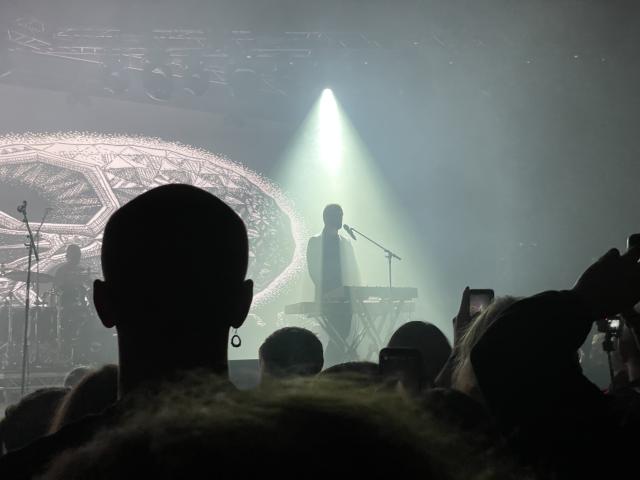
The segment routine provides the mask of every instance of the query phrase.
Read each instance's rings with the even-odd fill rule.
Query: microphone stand
[[[35,244],[34,251],[36,255],[36,322],[35,326],[36,330],[36,354],[35,363],[39,365],[40,359],[39,342],[37,341],[39,321],[39,315],[41,314],[42,304],[40,293],[40,283],[39,252],[39,245],[41,237],[40,232],[46,218],[51,209],[47,207],[44,211],[43,216],[35,234]]]
[[[389,285],[390,291],[392,288],[392,262],[395,257],[398,261],[402,260],[399,256],[390,250],[358,230],[356,228],[350,227],[350,230],[358,234],[376,246],[383,250],[388,262],[388,275]]]
[[[29,310],[30,308],[30,289],[31,277],[32,255],[35,256],[36,262],[39,262],[39,256],[35,244],[33,235],[28,221],[26,204],[26,200],[19,208],[18,206],[18,211],[23,214],[23,221],[26,225],[29,241],[29,242],[26,290],[25,305],[25,317],[23,337],[23,356],[22,363],[21,386],[21,396],[24,396],[27,377],[28,351]]]

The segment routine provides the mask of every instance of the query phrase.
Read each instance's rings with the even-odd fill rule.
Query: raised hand
[[[453,346],[449,358],[441,371],[436,378],[434,384],[438,387],[447,388],[451,387],[452,372],[457,361],[458,348],[458,344],[472,319],[470,315],[470,290],[467,286],[463,292],[459,310],[456,316],[453,320]]]
[[[610,250],[583,273],[578,280],[572,290],[579,296],[587,307],[594,319],[599,319],[627,311],[640,301],[640,265],[638,261],[640,257],[640,247],[634,247],[621,256],[617,249]]]
[[[463,292],[460,305],[459,310],[455,318],[453,320],[454,346],[455,348],[466,330],[472,319],[470,312],[470,289],[467,285]]]

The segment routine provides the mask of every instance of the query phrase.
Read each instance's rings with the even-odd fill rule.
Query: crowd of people
[[[405,349],[417,360],[412,371],[390,375],[373,362],[348,362],[324,368],[323,346],[312,332],[293,326],[274,332],[259,349],[261,385],[250,391],[238,391],[229,380],[227,354],[231,332],[241,327],[252,304],[253,284],[247,277],[248,241],[245,224],[233,210],[214,195],[192,186],[175,184],[152,189],[121,207],[109,220],[104,233],[101,258],[104,278],[94,284],[94,303],[104,327],[118,329],[119,364],[69,373],[64,387],[37,390],[10,407],[0,425],[0,479],[221,478],[255,475],[282,478],[401,478],[446,479],[467,478],[618,478],[636,471],[635,456],[640,407],[640,317],[633,308],[640,300],[640,248],[621,253],[613,248],[581,274],[574,286],[564,291],[549,291],[527,298],[500,297],[479,314],[471,315],[469,289],[464,290],[451,344],[436,326],[418,320],[401,326],[391,337],[388,347],[395,352]],[[578,352],[595,322],[615,317],[621,319],[617,340],[617,380],[604,392],[583,375]],[[198,303],[185,306],[180,293],[208,297],[218,308],[213,316]],[[198,279],[177,287],[162,283],[166,277]],[[146,238],[151,230],[157,240],[143,245],[130,238]]]

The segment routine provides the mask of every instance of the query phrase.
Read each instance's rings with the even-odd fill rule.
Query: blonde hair
[[[483,312],[482,312],[470,323],[457,346],[457,358],[452,375],[452,388],[462,392],[478,400],[483,401],[478,388],[477,382],[470,358],[471,352],[479,340],[502,312],[517,301],[518,298],[510,296],[497,297]]]
[[[138,390],[122,400],[123,415],[111,426],[77,449],[68,450],[55,458],[43,480],[98,480],[116,478],[136,478],[140,475],[151,478],[229,477],[225,473],[233,468],[247,468],[247,462],[257,465],[265,478],[276,474],[281,478],[320,478],[339,465],[346,473],[356,472],[382,477],[397,474],[416,478],[477,479],[520,479],[519,470],[506,458],[487,451],[484,441],[455,428],[412,399],[394,392],[359,386],[348,381],[331,378],[299,378],[271,382],[262,389],[242,392],[229,389],[227,380],[193,372],[173,384],[168,383],[156,389]],[[312,455],[331,442],[332,449],[322,462],[314,462]],[[377,462],[345,463],[346,459],[366,454]],[[252,471],[243,469],[238,476]]]

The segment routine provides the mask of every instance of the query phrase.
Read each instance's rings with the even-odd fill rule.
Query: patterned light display
[[[40,233],[40,272],[52,272],[63,262],[66,245],[75,243],[81,246],[84,264],[100,276],[99,256],[103,229],[109,217],[117,208],[148,189],[167,183],[188,183],[209,191],[228,203],[246,222],[250,239],[250,259],[249,274],[256,286],[255,304],[259,304],[271,298],[303,265],[302,226],[284,195],[271,183],[247,168],[212,153],[182,145],[148,138],[108,136],[72,133],[55,135],[28,135],[0,137],[0,190],[19,192],[28,200],[34,199],[52,209]],[[0,260],[6,270],[26,270],[27,252],[25,246],[25,227],[14,203],[0,206]],[[0,277],[0,299],[13,290],[19,300],[24,290],[16,282]],[[29,218],[36,227],[40,218]],[[150,238],[131,241],[154,241]]]

